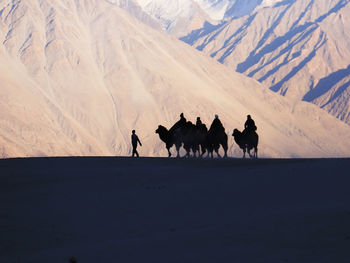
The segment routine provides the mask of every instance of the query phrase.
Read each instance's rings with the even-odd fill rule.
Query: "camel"
[[[220,124],[217,128],[217,125],[212,125],[208,132],[205,124],[198,126],[194,125],[192,122],[180,120],[176,123],[169,130],[160,124],[155,132],[159,134],[160,139],[166,144],[166,148],[168,151],[168,156],[171,157],[170,148],[175,144],[176,149],[177,153],[177,157],[180,157],[179,151],[181,146],[183,146],[186,152],[186,157],[190,157],[192,152],[194,157],[197,157],[197,153],[201,157],[207,152],[213,159],[213,151],[216,152],[218,157],[221,157],[218,151],[221,145],[224,150],[224,156],[227,157],[227,148],[228,150],[227,142],[228,138],[224,128]]]
[[[168,152],[168,156],[171,157],[170,148],[175,144],[176,149],[177,153],[177,157],[180,157],[179,150],[182,145],[186,152],[186,157],[190,157],[191,150],[196,157],[196,153],[199,152],[199,142],[197,139],[197,131],[198,133],[197,127],[190,122],[186,122],[182,127],[174,125],[169,131],[163,125],[159,125],[157,130],[155,132],[159,134],[160,139],[165,142]]]
[[[258,158],[258,147],[257,149],[259,139],[258,134],[254,131],[248,133],[242,132],[241,133],[238,129],[234,129],[232,136],[233,136],[235,141],[243,151],[243,158],[245,158],[245,156],[246,150],[251,158]],[[251,149],[254,149],[253,157],[250,152]]]
[[[176,149],[177,153],[177,157],[179,157],[180,156],[179,151],[182,144],[180,133],[180,128],[175,129],[171,131],[167,130],[168,129],[161,125],[160,124],[155,132],[156,134],[157,132],[159,136],[162,141],[166,143],[166,148],[168,151],[168,157],[172,157],[171,156],[170,148],[175,144]]]

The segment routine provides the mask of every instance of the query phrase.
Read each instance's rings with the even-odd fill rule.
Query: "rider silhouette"
[[[217,129],[223,129],[224,131],[224,128],[217,114],[215,114],[215,117],[210,127],[210,130]]]
[[[246,134],[249,133],[256,131],[257,128],[254,121],[249,114],[248,116],[247,114],[247,119],[244,125],[245,129],[243,132]]]
[[[182,126],[183,125],[186,124],[187,121],[186,118],[185,118],[183,113],[181,113],[180,116],[179,124],[180,122]]]
[[[201,119],[199,118],[201,117],[197,117],[196,124],[197,127],[201,127],[202,123]]]
[[[176,122],[173,126],[173,127],[170,128],[169,132],[172,133],[177,129],[179,128],[183,128],[185,127],[187,122],[186,118],[185,118],[183,113],[181,113],[180,116],[180,120]]]

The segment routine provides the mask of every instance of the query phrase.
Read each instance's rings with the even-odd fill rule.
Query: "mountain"
[[[217,24],[206,23],[204,27],[193,31],[180,39],[208,54],[222,63],[229,66],[237,71],[255,79],[267,86],[273,91],[297,101],[301,100],[313,103],[350,125],[350,5],[349,0],[287,0],[262,3],[256,6],[252,5],[248,8],[239,8],[233,9],[230,19],[223,20]],[[249,3],[241,1],[233,1],[237,4]],[[240,13],[248,15],[242,16],[234,16]],[[226,16],[232,12],[226,11]]]
[[[6,0],[0,3],[0,32],[2,40],[0,46],[0,153],[2,157],[76,155],[130,155],[130,130],[135,129],[143,144],[139,151],[142,156],[166,156],[165,146],[154,133],[159,123],[168,127],[177,121],[181,112],[192,122],[198,115],[209,126],[215,114],[219,115],[230,136],[234,127],[242,129],[246,114],[251,114],[257,124],[260,137],[259,156],[264,157],[299,157],[350,156],[350,127],[312,104],[291,100],[274,93],[258,82],[234,71],[175,38],[167,35],[144,24],[119,7],[120,2],[96,0],[54,1],[35,0],[19,1]],[[241,156],[241,152],[229,136],[230,156]]]
[[[210,0],[139,0],[134,0],[139,6],[137,9],[141,8],[143,12],[147,14],[151,17],[167,32],[178,37],[182,37],[194,30],[203,27],[205,23],[217,24],[226,19],[241,17],[249,14],[256,9],[274,5],[276,3],[280,2],[281,0]],[[132,0],[123,0],[127,2]]]
[[[141,8],[143,12],[147,14],[160,24],[163,30],[169,33],[178,37],[185,35],[193,30],[200,28],[204,25],[205,22],[210,22],[214,23],[209,14],[203,10],[197,1],[191,0],[135,0]]]
[[[137,0],[108,0],[109,3],[116,5],[125,10],[142,22],[147,25],[157,30],[162,31],[163,29],[158,20],[154,19],[153,17],[146,13],[138,3]]]

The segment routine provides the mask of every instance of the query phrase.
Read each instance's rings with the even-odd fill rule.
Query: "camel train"
[[[169,130],[160,124],[155,132],[165,144],[168,152],[168,157],[171,157],[170,148],[175,145],[177,157],[180,157],[180,149],[182,145],[186,152],[185,157],[190,157],[192,152],[194,157],[203,157],[207,152],[207,157],[213,157],[213,151],[220,158],[219,150],[220,146],[224,149],[224,157],[227,157],[228,143],[228,137],[222,124],[217,115],[215,117],[208,131],[206,124],[202,123],[199,117],[197,119],[196,124],[186,120],[182,112],[179,119]],[[243,151],[243,158],[245,158],[246,151],[249,154],[250,158],[257,158],[258,135],[256,132],[256,127],[254,122],[248,114],[244,131],[240,132],[238,129],[234,129],[232,136],[233,136],[235,141]],[[249,152],[254,149],[253,155]]]

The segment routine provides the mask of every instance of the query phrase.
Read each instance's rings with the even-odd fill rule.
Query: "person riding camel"
[[[181,113],[180,116],[179,124],[180,122],[182,126],[183,125],[186,124],[187,121],[186,118],[185,118],[183,113]]]
[[[202,122],[200,118],[201,117],[197,117],[196,124],[197,127],[201,127],[202,126]]]
[[[214,129],[218,131],[218,130],[223,129],[221,130],[225,130],[217,114],[215,114],[215,117],[211,125],[209,130],[214,130]]]
[[[254,121],[249,114],[248,116],[247,114],[247,119],[244,126],[245,128],[243,132],[245,134],[251,133],[255,131],[256,131],[257,128]]]
[[[175,123],[170,129],[169,132],[174,132],[176,129],[185,127],[185,126],[187,122],[186,118],[185,118],[183,113],[181,113],[180,116],[180,120]]]

